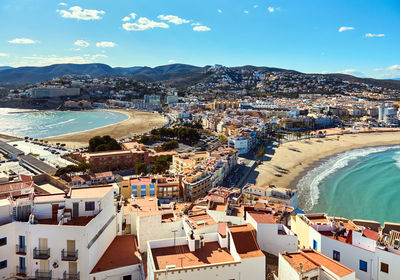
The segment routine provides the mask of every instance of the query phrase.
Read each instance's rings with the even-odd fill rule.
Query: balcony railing
[[[38,280],[51,280],[52,276],[52,272],[51,270],[49,271],[44,271],[36,270],[35,273],[35,279]]]
[[[63,248],[61,255],[61,259],[64,261],[76,261],[78,258],[78,250],[72,251],[68,251],[64,249]]]
[[[33,253],[33,258],[36,259],[48,259],[50,256],[50,251],[49,247],[48,249],[42,249],[34,248]]]
[[[19,276],[26,276],[26,267],[22,267],[18,266],[16,268],[16,274]]]
[[[79,280],[80,278],[80,274],[79,272],[75,273],[68,273],[65,271],[64,270],[63,276],[63,280]]]
[[[16,254],[24,254],[25,256],[26,252],[26,246],[18,245],[17,243],[16,248]]]

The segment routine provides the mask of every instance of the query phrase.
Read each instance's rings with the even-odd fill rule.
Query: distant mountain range
[[[44,81],[70,74],[78,74],[82,75],[87,74],[93,77],[116,76],[126,76],[138,80],[153,82],[158,81],[162,81],[177,86],[187,86],[192,85],[198,82],[205,81],[213,74],[206,71],[210,66],[201,67],[183,64],[171,64],[152,68],[150,67],[110,67],[109,65],[96,63],[90,64],[58,64],[41,67],[23,67],[15,68],[4,66],[0,67],[0,85],[9,87]],[[343,80],[363,82],[379,86],[396,89],[400,89],[400,79],[396,80],[382,80],[366,78],[359,78],[354,76],[342,74],[324,74],[324,76],[333,76]],[[287,72],[300,73],[293,70],[265,67],[249,66],[232,67],[231,70],[242,70],[240,69],[268,72],[272,71],[277,72]]]

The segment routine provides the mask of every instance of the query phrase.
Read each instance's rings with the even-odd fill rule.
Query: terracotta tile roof
[[[363,237],[364,236],[370,239],[377,241],[379,237],[379,233],[375,231],[368,229],[364,229],[363,233]]]
[[[326,269],[338,276],[340,277],[344,277],[350,274],[354,273],[354,271],[349,268],[318,252],[314,250],[304,250],[299,252],[310,260],[320,266],[325,270]]]
[[[118,268],[128,266],[139,264],[141,261],[139,251],[138,253],[136,238],[134,235],[123,235],[121,236],[116,236],[113,241],[106,250],[91,272],[92,274],[104,271]]]
[[[248,213],[257,223],[266,224],[276,224],[274,216],[266,213],[260,213],[252,212],[248,212]]]
[[[230,262],[234,261],[233,257],[226,249],[220,248],[218,242],[209,242],[204,244],[201,248],[191,252],[190,251],[187,245],[171,247],[155,248],[151,250],[156,270],[164,269],[170,265],[174,265],[177,267],[175,268],[190,267],[211,264]]]
[[[284,254],[283,257],[297,272],[298,273],[300,273],[300,265],[302,265],[302,271],[305,272],[318,268],[320,266],[315,263],[311,261],[299,252],[295,252],[297,253],[292,253]]]
[[[234,241],[237,253],[239,254],[241,258],[248,258],[263,257],[265,256],[259,248],[255,236],[255,229],[249,224],[243,224],[245,225],[232,226],[228,228],[232,234],[233,241]]]
[[[222,237],[226,237],[227,231],[227,223],[218,223],[218,232]]]

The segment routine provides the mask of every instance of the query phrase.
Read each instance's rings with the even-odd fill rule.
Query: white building
[[[54,87],[44,87],[40,88],[33,88],[28,90],[29,96],[36,99],[43,98],[51,98],[68,97],[72,97],[79,96],[80,94],[80,88],[74,88]]]
[[[184,237],[152,241],[148,242],[147,256],[148,264],[148,279],[171,280],[189,279],[193,280],[214,279],[228,280],[235,279],[248,279],[251,274],[251,279],[258,280],[264,280],[266,276],[265,273],[265,256],[259,248],[255,239],[255,234],[254,229],[250,224],[227,228],[226,225],[219,228],[218,233],[212,233],[199,235],[191,234]]]
[[[246,221],[252,225],[256,229],[257,233],[257,242],[261,250],[277,256],[281,253],[287,251],[292,252],[297,251],[298,240],[296,235],[291,231],[284,225],[276,223],[273,215],[268,214],[260,212],[261,213],[253,212],[248,212],[246,216]]]
[[[320,280],[324,279],[328,280],[332,279],[343,280],[356,280],[354,271],[324,255],[314,250],[303,250],[298,252],[279,254],[279,266],[278,275],[280,280]]]
[[[248,137],[230,137],[228,141],[230,147],[232,147],[237,150],[238,150],[238,154],[244,154],[248,153],[251,145],[251,139]]]
[[[18,276],[39,279],[90,279],[90,273],[117,235],[122,233],[122,212],[118,203],[114,203],[113,187],[108,186],[71,189],[69,193],[64,193],[52,195],[40,195],[22,196],[13,200],[7,199],[8,203],[0,202],[0,279],[6,279]]]
[[[327,217],[326,214],[300,214],[292,218],[291,223],[292,229],[298,236],[300,248],[312,248],[354,270],[358,279],[363,280],[392,279],[399,279],[400,269],[396,264],[400,264],[400,233],[392,229],[388,235],[381,232],[377,232],[362,226],[358,226],[351,221],[343,218],[335,218]]]

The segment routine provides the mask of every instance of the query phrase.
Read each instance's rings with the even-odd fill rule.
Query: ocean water
[[[49,111],[31,112],[27,110],[17,109],[0,108],[0,134],[3,134],[20,137],[42,138],[61,135],[76,132],[97,128],[120,122],[128,118],[128,116],[121,113],[101,110],[89,111]]]
[[[396,146],[392,146],[358,149],[349,151],[324,160],[321,164],[311,170],[299,181],[297,186],[299,190],[299,205],[307,212],[325,212],[332,216],[373,220],[380,222],[396,222],[400,223],[400,145]]]

